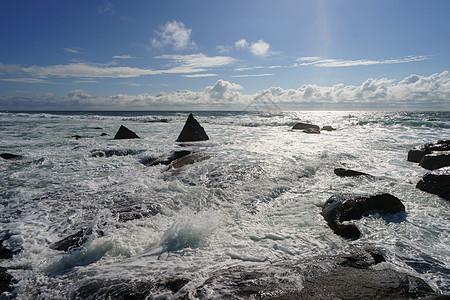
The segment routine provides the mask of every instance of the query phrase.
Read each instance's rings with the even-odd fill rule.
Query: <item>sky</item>
[[[135,0],[131,1],[109,0],[1,0],[0,8],[0,110],[236,110],[251,109],[312,110],[450,110],[450,1],[446,0],[229,0]]]

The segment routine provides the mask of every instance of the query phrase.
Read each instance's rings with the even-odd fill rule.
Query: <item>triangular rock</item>
[[[128,139],[139,138],[139,136],[135,135],[137,134],[125,127],[126,126],[121,125],[119,129],[114,138],[115,139]]]
[[[199,123],[193,116],[192,112],[188,118],[177,140],[177,142],[187,142],[198,141],[209,140],[209,138],[202,126]]]

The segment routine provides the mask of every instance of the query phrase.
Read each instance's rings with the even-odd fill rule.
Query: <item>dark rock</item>
[[[9,239],[14,235],[9,232],[10,231],[6,231],[1,233],[2,234],[0,238],[0,259],[12,259],[13,257],[13,255],[15,255],[22,251],[22,249],[20,248],[15,248],[11,249],[6,246],[3,245],[4,242]]]
[[[148,120],[144,122],[153,123],[168,123],[168,119],[155,119],[153,120]]]
[[[307,128],[309,129],[303,130],[304,133],[313,134],[320,134],[320,130],[313,128]]]
[[[161,164],[165,165],[169,165],[170,164],[174,161],[179,159],[192,153],[191,151],[185,150],[181,150],[179,151],[175,151],[169,156],[163,156],[156,158],[148,158],[141,160],[141,164],[142,163],[147,166],[153,166]]]
[[[305,123],[296,123],[292,128],[292,129],[305,130],[309,129],[313,129],[320,132],[320,127],[316,125]]]
[[[422,179],[417,183],[416,187],[423,191],[438,195],[439,196],[448,200],[450,200],[450,167],[446,167],[435,170],[424,175]]]
[[[101,133],[100,136],[110,136],[106,133]]]
[[[410,150],[409,149],[407,160],[413,162],[420,163],[422,159],[423,159],[425,155],[430,154],[436,151],[449,151],[450,149],[450,139],[446,139],[448,140],[440,140],[434,143],[428,143],[424,145],[418,146]]]
[[[334,172],[337,176],[343,176],[341,177],[350,176],[372,176],[366,173],[361,172],[349,169],[340,168],[336,168],[335,167]]]
[[[108,150],[96,151],[91,154],[91,157],[104,157],[119,156],[123,156],[132,155],[136,153],[135,151],[124,149],[126,150]]]
[[[324,131],[334,131],[337,129],[335,129],[331,126],[323,126],[321,130]]]
[[[198,153],[190,153],[172,161],[169,166],[169,169],[178,169],[186,165],[193,164],[207,159],[211,157],[206,155],[202,155]]]
[[[12,160],[24,158],[20,155],[19,155],[8,153],[1,153],[0,156],[1,158],[9,160],[11,159]]]
[[[380,210],[386,213],[397,213],[405,210],[405,207],[399,199],[389,194],[385,193],[386,194],[368,195],[340,194],[330,197],[322,206],[322,214],[331,229],[337,234],[347,238],[359,238],[360,232],[356,225],[350,222],[342,223],[342,222],[354,219],[358,219],[374,210]]]
[[[422,159],[419,164],[421,166],[426,169],[431,170],[435,170],[444,167],[450,166],[450,151],[440,151],[438,152],[434,152],[430,154],[426,154]]]
[[[161,207],[157,204],[153,204],[151,205],[147,205],[146,207],[136,206],[126,207],[122,207],[116,210],[113,210],[113,213],[117,213],[118,215],[118,221],[121,222],[125,222],[143,218],[157,215],[161,211]]]
[[[117,279],[86,279],[79,284],[76,290],[72,292],[70,299],[123,299],[136,300],[153,299],[151,292],[151,290],[154,286],[152,283],[135,280]]]
[[[73,248],[81,247],[87,240],[90,234],[91,236],[92,232],[92,228],[86,228],[88,229],[83,229],[65,238],[50,245],[50,248],[55,250],[64,251],[68,251]]]
[[[179,142],[187,142],[200,141],[209,140],[209,138],[204,129],[195,118],[194,119],[192,112],[188,117],[188,118],[181,132],[176,141]]]
[[[126,127],[122,125],[121,125],[117,133],[115,134],[114,139],[130,139],[139,138],[139,136],[135,133]]]
[[[13,289],[10,285],[13,278],[8,272],[7,274],[7,269],[3,267],[0,267],[0,295],[4,292],[11,292]]]

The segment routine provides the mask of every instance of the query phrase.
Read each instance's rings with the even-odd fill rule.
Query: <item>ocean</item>
[[[11,153],[23,156],[20,160],[0,160],[0,233],[4,246],[16,252],[11,259],[0,259],[0,266],[7,268],[13,277],[13,292],[4,292],[1,299],[63,299],[101,295],[101,289],[123,288],[122,283],[149,283],[152,287],[152,297],[169,298],[182,294],[176,290],[158,289],[158,283],[170,278],[182,278],[183,294],[196,299],[195,292],[216,270],[238,266],[257,266],[268,269],[277,262],[291,262],[323,255],[339,255],[351,246],[372,247],[380,250],[387,261],[381,266],[420,277],[438,293],[450,294],[450,203],[446,200],[416,189],[415,185],[428,171],[406,160],[408,150],[416,146],[450,137],[450,112],[305,112],[301,111],[225,112],[192,112],[208,135],[210,140],[190,143],[176,143],[177,138],[190,112],[0,112],[0,153]],[[398,197],[405,206],[407,214],[383,216],[376,214],[354,221],[362,233],[358,240],[347,240],[333,233],[320,213],[320,205],[333,195],[340,193],[376,194],[386,192]],[[201,160],[174,170],[163,164],[149,166],[147,162],[182,150],[192,151],[202,156]],[[85,233],[83,243],[66,251],[57,250],[51,245],[77,232]],[[290,128],[299,121],[337,129],[310,135]],[[282,283],[291,282],[292,286],[301,285],[301,279],[274,268],[271,276]],[[141,139],[114,140],[114,136],[121,124],[134,131]],[[337,177],[332,170],[339,167],[354,169],[374,176]],[[212,291],[226,292],[227,286],[217,281]],[[91,286],[95,282],[109,283]]]

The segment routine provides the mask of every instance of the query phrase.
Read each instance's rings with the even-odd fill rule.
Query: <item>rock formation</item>
[[[320,132],[320,127],[316,125],[312,124],[304,123],[296,123],[292,128],[292,129],[299,130],[303,130],[314,129],[312,130],[316,131]]]
[[[447,167],[450,166],[450,151],[436,151],[438,152],[433,152],[424,156],[420,162],[419,165],[426,169],[431,170],[435,170],[443,167]]]
[[[188,117],[188,118],[181,132],[176,141],[179,142],[189,142],[200,141],[209,140],[209,138],[204,129],[195,118],[194,119],[192,112]]]
[[[450,200],[450,167],[446,167],[435,170],[424,175],[422,179],[417,183],[416,187],[423,191],[438,195],[439,196],[448,200]]]
[[[22,157],[23,156],[19,155],[8,153],[1,153],[0,156],[1,158],[9,160],[21,159]]]
[[[139,136],[135,133],[126,127],[122,125],[121,125],[117,133],[115,134],[114,139],[130,139],[139,138]]]
[[[349,176],[372,176],[370,175],[362,172],[349,169],[339,168],[335,168],[334,171],[334,173],[338,176],[344,177]]]
[[[356,225],[348,222],[342,223],[345,221],[349,221],[353,219],[358,219],[374,210],[380,210],[386,213],[397,213],[405,210],[405,208],[401,201],[396,197],[386,193],[382,194],[372,195],[339,194],[331,197],[322,205],[322,214],[331,229],[337,234],[347,238],[359,238],[360,232]]]
[[[440,140],[434,143],[429,143],[419,146],[416,147],[412,149],[408,152],[407,160],[413,162],[420,163],[423,158],[428,154],[431,154],[435,152],[444,151],[449,151],[450,149],[450,140],[448,139],[446,140]]]

